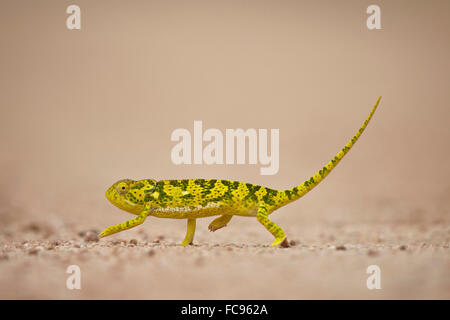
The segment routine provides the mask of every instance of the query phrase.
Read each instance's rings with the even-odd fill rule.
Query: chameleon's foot
[[[181,246],[193,245],[193,241],[190,242],[185,240],[181,243]]]
[[[109,227],[103,230],[98,236],[100,238],[102,238],[108,236],[117,232],[119,232],[115,230],[115,226],[109,226]]]
[[[196,225],[196,219],[192,219],[191,218],[187,219],[187,232],[185,238],[181,244],[181,246],[183,246],[192,245],[194,237]]]
[[[275,240],[271,245],[271,247],[279,247],[277,246],[284,248],[288,248],[290,247],[289,242],[285,236],[284,238],[276,239]]]
[[[215,219],[209,224],[208,229],[213,232],[221,228],[226,227],[229,221],[231,220],[232,216],[233,215],[223,215]]]
[[[289,248],[290,246],[289,242],[287,238],[286,238],[282,241],[284,242],[281,242],[279,246],[283,248]]]
[[[125,230],[132,228],[143,223],[147,216],[147,214],[148,213],[144,212],[140,214],[135,218],[130,220],[119,224],[110,226],[103,230],[97,237],[102,238],[116,233]]]
[[[275,237],[275,241],[270,245],[273,247],[279,247],[277,246],[285,247],[289,247],[289,244],[286,237],[285,233],[282,228],[277,225],[273,222],[269,220],[268,215],[270,213],[267,208],[266,204],[262,203],[260,205],[258,209],[257,216],[257,220]]]

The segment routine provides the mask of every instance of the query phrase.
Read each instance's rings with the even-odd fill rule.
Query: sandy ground
[[[233,219],[227,228],[210,233],[205,230],[210,219],[199,221],[195,245],[183,248],[178,245],[184,235],[184,221],[150,219],[146,226],[98,241],[95,230],[79,230],[74,225],[53,221],[16,224],[8,232],[2,231],[0,246],[0,298],[51,299],[232,299],[406,299],[450,299],[450,261],[449,248],[450,230],[448,221],[436,217],[412,223],[398,218],[389,222],[383,216],[356,223],[342,219],[331,221],[305,221],[297,225],[289,224],[289,219],[285,219],[292,246],[288,249],[270,248],[271,236],[253,219]],[[81,268],[81,290],[66,289],[67,267],[76,264]],[[368,265],[378,265],[381,270],[381,290],[368,290],[366,286]]]
[[[190,0],[76,1],[81,8],[81,30],[67,30],[67,2],[58,0],[34,1],[0,1],[1,58],[0,69],[0,298],[59,299],[99,298],[150,299],[243,299],[357,298],[370,299],[450,299],[450,178],[449,73],[450,1],[399,0],[381,2],[382,30],[368,30],[366,23],[369,0],[331,1],[258,1]],[[96,242],[95,234],[104,228],[131,218],[105,200],[104,191],[118,179],[170,179],[203,178],[237,180],[279,189],[291,188],[309,178],[338,152],[357,131],[380,94],[383,100],[368,127],[353,149],[323,183],[299,201],[277,211],[271,216],[295,243],[290,249],[269,248],[272,237],[255,219],[234,217],[227,228],[209,234],[207,227],[212,219],[198,220],[194,247],[178,247],[185,235],[185,221],[149,219],[142,226]],[[185,128],[192,133],[195,120],[201,120],[205,129],[279,129],[279,171],[274,175],[260,175],[261,164],[211,165],[177,165],[170,159],[175,142],[170,139],[175,129]],[[82,290],[66,289],[67,269],[71,264],[80,266]],[[367,290],[367,269],[372,264],[381,268],[381,290]]]

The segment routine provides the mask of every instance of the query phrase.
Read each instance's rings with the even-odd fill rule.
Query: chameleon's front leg
[[[110,226],[104,230],[99,234],[99,238],[105,237],[121,231],[129,229],[141,224],[144,222],[148,214],[146,210],[145,212],[143,212],[133,219],[127,221],[119,224]]]
[[[257,219],[275,238],[275,239],[271,245],[273,247],[279,246],[284,247],[289,247],[289,244],[285,235],[285,233],[282,228],[277,225],[268,218],[269,212],[265,204],[260,204],[257,213]]]
[[[187,219],[187,232],[185,238],[181,244],[181,246],[186,246],[192,244],[195,232],[196,224],[196,219],[192,219],[191,218]]]

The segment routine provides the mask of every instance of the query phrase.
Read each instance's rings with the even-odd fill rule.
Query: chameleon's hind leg
[[[187,219],[187,232],[185,238],[181,244],[181,246],[186,246],[192,244],[195,232],[196,226],[196,219],[189,219],[191,218]]]
[[[226,226],[231,219],[232,217],[232,215],[223,215],[215,219],[209,224],[208,228],[209,230],[214,232],[215,231]]]
[[[289,244],[286,237],[285,233],[281,227],[280,227],[270,220],[269,220],[268,216],[270,213],[267,208],[265,204],[261,204],[258,209],[257,214],[257,219],[275,238],[274,242],[270,245],[273,247],[279,246],[284,247],[289,247]]]
[[[99,238],[105,237],[121,231],[129,229],[141,224],[144,222],[147,216],[147,212],[143,212],[133,219],[127,221],[119,224],[110,226],[104,230],[99,234]]]

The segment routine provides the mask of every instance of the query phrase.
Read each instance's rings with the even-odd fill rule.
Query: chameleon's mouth
[[[105,195],[106,197],[109,201],[111,203],[115,206],[124,210],[125,210],[129,209],[121,204],[124,202],[121,198],[121,197],[117,192],[114,186],[114,185],[108,189],[106,190]]]
[[[106,190],[105,195],[108,200],[112,203],[114,204],[113,199],[114,191],[115,193],[114,186],[111,186],[110,188]]]

